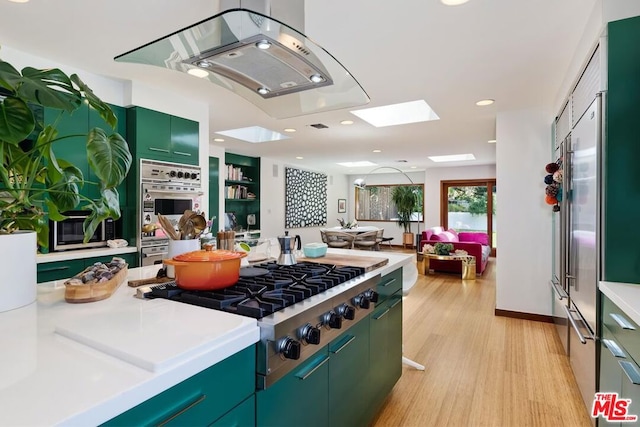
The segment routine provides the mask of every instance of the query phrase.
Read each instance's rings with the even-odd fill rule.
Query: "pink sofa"
[[[434,245],[440,242],[453,244],[455,250],[464,250],[470,255],[476,256],[476,274],[481,275],[486,268],[491,251],[488,234],[481,232],[457,232],[453,229],[445,230],[441,227],[433,227],[422,232],[419,250],[422,251],[423,246],[426,244]],[[437,271],[462,273],[461,261],[448,261],[430,260],[430,268]]]

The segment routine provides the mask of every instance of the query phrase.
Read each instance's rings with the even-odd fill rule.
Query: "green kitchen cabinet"
[[[402,273],[403,275],[402,268],[399,268],[390,273],[387,274],[381,278],[380,282],[377,287],[377,291],[379,295],[378,306],[382,303],[388,298],[398,292],[402,290]]]
[[[137,162],[140,158],[195,165],[199,165],[199,123],[142,107],[132,107],[127,110],[127,137]]]
[[[251,420],[252,397],[255,385],[255,344],[220,362],[168,389],[103,424],[103,426],[182,426],[233,425],[235,419],[242,420],[243,424],[236,425],[255,425],[255,421]],[[248,407],[242,405],[248,405],[250,411],[246,414],[232,413],[235,407],[239,412]]]
[[[209,218],[216,217],[212,222],[211,229],[214,232],[220,230],[219,208],[220,204],[219,190],[220,186],[219,182],[220,170],[220,159],[215,157],[209,157],[209,168],[208,172],[209,182],[209,199],[208,216]]]
[[[260,228],[260,158],[240,155],[232,153],[226,153],[225,158],[225,213],[231,213],[235,216],[237,227],[242,230]],[[249,215],[255,216],[255,225],[249,225],[247,219]]]
[[[614,392],[622,396],[622,380],[623,373],[618,362],[620,360],[624,360],[626,355],[615,341],[613,335],[605,326],[602,331],[602,336],[600,342],[600,353],[599,392]],[[614,426],[621,426],[620,422],[607,422],[603,417],[598,420],[599,425]]]
[[[137,267],[138,261],[137,251],[133,253],[128,253],[106,256],[85,258],[37,264],[37,282],[39,283],[70,278],[96,262],[108,263],[114,257],[119,257],[124,259],[127,263],[129,268]]]
[[[402,374],[402,291],[400,290],[389,297],[381,303],[377,304],[370,316],[370,378],[371,407],[378,410]],[[383,281],[388,275],[381,277]]]
[[[367,426],[370,420],[371,412],[367,397],[370,365],[369,360],[370,345],[369,334],[369,315],[354,325],[329,344],[329,353],[330,357],[329,364],[329,427],[348,427]]]
[[[213,423],[210,427],[255,427],[255,395],[253,394],[243,402]]]
[[[327,346],[325,346],[310,358],[265,390],[261,390],[256,393],[256,426],[327,427],[329,422],[329,413],[331,409],[329,405],[329,356]]]
[[[76,259],[72,260],[37,264],[37,282],[39,283],[65,279],[69,278],[85,269],[85,259]]]

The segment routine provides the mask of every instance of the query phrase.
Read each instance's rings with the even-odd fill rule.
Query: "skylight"
[[[261,143],[286,139],[289,139],[290,137],[272,130],[257,126],[251,126],[253,127],[248,127],[215,132],[215,133],[252,143]]]
[[[362,167],[370,166],[374,166],[378,165],[369,161],[357,161],[355,162],[348,162],[336,163],[339,165],[347,167]]]
[[[462,161],[475,160],[475,156],[472,154],[458,154],[454,155],[432,156],[427,157],[434,162],[447,162]]]
[[[382,127],[413,123],[436,120],[439,120],[439,117],[424,100],[414,101],[384,106],[351,111],[351,113],[366,121],[376,127]]]

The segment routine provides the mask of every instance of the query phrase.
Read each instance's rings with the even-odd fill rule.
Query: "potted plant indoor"
[[[408,245],[413,246],[414,239],[414,235],[411,230],[411,218],[413,213],[417,211],[419,207],[418,204],[419,199],[416,187],[399,185],[394,188],[392,192],[391,198],[397,209],[398,217],[397,223],[399,227],[403,228],[403,245]]]
[[[119,198],[116,188],[124,179],[130,167],[132,159],[127,142],[117,133],[108,134],[100,128],[91,129],[86,136],[86,144],[80,145],[76,149],[85,151],[90,168],[97,178],[94,182],[89,182],[75,165],[56,156],[54,148],[59,141],[76,135],[61,135],[56,128],[59,119],[65,114],[71,114],[87,102],[111,128],[115,128],[117,120],[112,110],[75,74],[69,76],[58,69],[38,69],[27,67],[20,72],[10,64],[0,60],[0,157],[2,164],[0,171],[0,249],[3,254],[17,252],[19,247],[25,247],[21,265],[1,265],[5,256],[0,261],[3,277],[0,287],[0,312],[27,304],[35,300],[36,243],[44,247],[48,246],[48,218],[55,221],[64,220],[63,212],[78,208],[91,212],[84,224],[85,242],[92,236],[100,222],[109,217],[116,219],[120,217]],[[46,108],[60,111],[58,121],[45,125],[35,112]],[[98,201],[80,195],[79,189],[86,185],[99,186],[101,197]],[[13,293],[21,286],[32,286],[28,296],[18,297],[32,301],[11,302]],[[19,270],[15,277],[24,278],[30,283],[19,285],[6,278],[9,270]]]

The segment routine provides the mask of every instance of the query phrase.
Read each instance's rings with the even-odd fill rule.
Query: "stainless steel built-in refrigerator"
[[[565,309],[569,323],[568,351],[572,368],[586,406],[590,409],[596,389],[596,377],[597,371],[596,356],[597,308],[597,286],[601,273],[600,227],[601,217],[601,192],[602,120],[603,96],[599,93],[572,128],[570,137],[565,141],[563,159],[564,181],[564,196],[563,205],[565,222],[560,228],[565,242],[564,246],[563,261],[559,264],[564,267],[560,280],[567,294]]]

